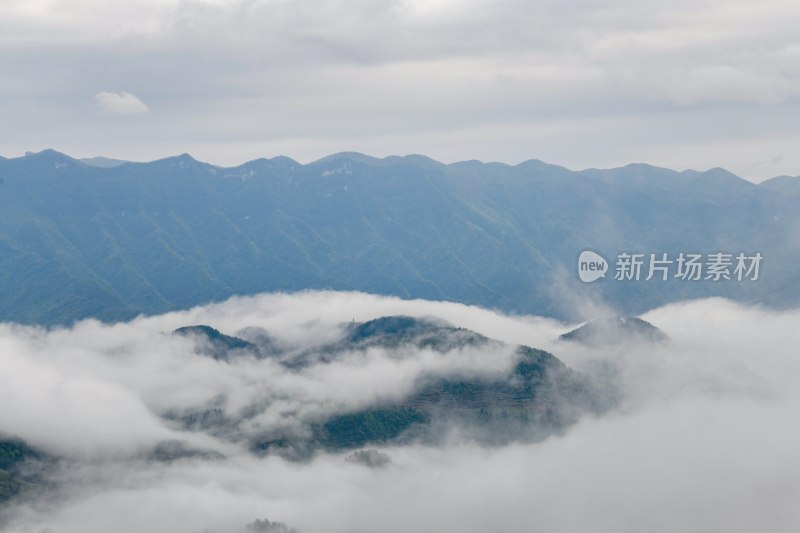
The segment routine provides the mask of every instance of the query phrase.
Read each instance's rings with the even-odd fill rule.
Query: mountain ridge
[[[27,156],[0,161],[0,314],[0,321],[59,325],[90,317],[114,321],[267,291],[351,290],[411,298],[455,301],[515,313],[530,313],[577,320],[585,317],[578,301],[602,301],[624,315],[635,315],[678,299],[720,296],[777,307],[800,306],[800,292],[791,266],[800,262],[800,207],[797,202],[800,180],[785,179],[757,186],[722,170],[687,173],[638,164],[616,169],[575,171],[533,160],[514,165],[470,162],[443,164],[421,156],[364,158],[345,153],[304,165],[286,157],[254,160],[235,167],[218,167],[184,154],[144,163],[131,162],[108,168],[94,167],[51,149]],[[620,252],[760,252],[765,256],[763,279],[756,283],[617,283],[607,279],[591,285],[580,284],[574,272],[577,254],[588,247],[610,256]]]
[[[188,161],[223,170],[231,170],[241,168],[255,163],[264,162],[286,161],[299,166],[308,166],[328,163],[340,160],[347,160],[364,163],[390,163],[397,160],[414,160],[423,161],[447,167],[455,167],[477,164],[481,166],[500,166],[510,168],[519,168],[532,166],[563,170],[572,173],[591,175],[622,171],[646,169],[678,175],[697,176],[728,176],[757,186],[772,180],[787,178],[800,178],[800,176],[779,175],[757,182],[753,182],[722,167],[714,167],[703,171],[694,169],[677,170],[644,163],[629,163],[619,167],[574,169],[546,162],[535,158],[513,163],[497,161],[485,161],[476,159],[456,161],[445,163],[422,154],[391,155],[383,157],[378,157],[355,151],[346,151],[338,152],[304,163],[298,161],[284,155],[251,159],[235,165],[218,165],[201,161],[187,152],[146,161],[136,161],[99,156],[76,158],[55,149],[48,148],[37,152],[29,152],[22,156],[12,157],[0,156],[0,161],[18,161],[42,155],[58,156],[91,167],[106,169],[128,164],[145,165],[162,162],[179,161]]]

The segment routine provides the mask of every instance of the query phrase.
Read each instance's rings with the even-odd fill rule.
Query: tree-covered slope
[[[31,448],[28,444],[21,440],[0,435],[0,506],[9,501],[39,488],[30,472],[25,472],[25,467],[28,463],[45,460],[45,456],[40,452]]]
[[[600,414],[611,408],[618,399],[615,389],[571,368],[550,353],[525,346],[512,347],[469,330],[455,327],[439,319],[402,316],[387,316],[365,322],[346,325],[340,340],[299,351],[291,350],[273,355],[274,359],[292,372],[301,372],[315,365],[326,365],[350,358],[355,354],[378,350],[392,358],[402,358],[428,351],[453,358],[453,368],[447,371],[421,372],[408,392],[402,396],[379,400],[357,409],[340,409],[321,415],[312,415],[287,426],[283,432],[272,428],[264,434],[246,434],[256,452],[280,453],[299,458],[307,457],[321,449],[336,450],[415,440],[437,442],[447,433],[457,429],[465,437],[487,443],[505,443],[510,441],[540,438],[565,429],[587,413]],[[205,409],[198,406],[175,419],[187,428],[225,436],[240,435],[240,427],[249,427],[248,419],[260,411],[254,407],[241,419],[231,418],[218,408]],[[211,347],[204,339],[198,339],[201,354],[231,362],[242,355],[259,358],[259,347],[255,345],[246,355],[235,345],[220,353],[220,345]],[[503,359],[505,351],[510,353],[510,366],[500,371],[470,371],[466,361],[470,350],[487,361]]]
[[[107,320],[127,319],[139,313],[156,313],[242,294],[307,288],[357,290],[407,297],[451,300],[512,311],[567,316],[575,315],[574,296],[600,296],[624,313],[636,313],[667,301],[715,294],[780,306],[800,303],[800,286],[794,266],[800,259],[800,183],[783,177],[757,186],[718,169],[703,173],[675,172],[639,164],[608,171],[591,170],[576,172],[532,160],[515,166],[467,162],[445,165],[420,156],[376,159],[357,154],[339,154],[305,166],[284,157],[252,161],[235,168],[223,168],[201,163],[186,155],[148,163],[125,163],[109,168],[94,167],[51,150],[21,158],[0,160],[0,320],[57,324],[91,316]],[[622,250],[649,252],[701,251],[762,252],[765,257],[761,281],[750,283],[657,282],[580,284],[574,274],[577,254],[587,246],[610,254]]]

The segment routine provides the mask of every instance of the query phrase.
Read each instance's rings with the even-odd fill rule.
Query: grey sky
[[[217,164],[235,164],[258,157],[283,154],[305,162],[344,149],[377,155],[422,153],[447,162],[464,159],[496,160],[514,163],[533,157],[575,168],[645,162],[680,169],[722,166],[756,181],[779,174],[800,175],[800,4],[794,0],[737,1],[639,0],[462,0],[228,0],[198,1],[152,0],[1,0],[0,17],[0,154],[7,157],[52,146],[75,156],[101,155],[142,161],[183,152]]]

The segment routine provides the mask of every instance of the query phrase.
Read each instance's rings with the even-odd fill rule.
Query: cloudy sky
[[[336,151],[353,150],[378,155],[422,153],[447,162],[466,159],[496,160],[514,163],[534,157],[573,168],[606,167],[641,161],[679,169],[723,166],[754,181],[781,174],[800,175],[800,32],[800,4],[793,0],[693,0],[346,0],[119,0],[1,0],[0,11],[0,154],[7,157],[50,147],[81,157],[95,154],[141,161],[188,151],[201,160],[228,165],[281,154],[306,162]]]

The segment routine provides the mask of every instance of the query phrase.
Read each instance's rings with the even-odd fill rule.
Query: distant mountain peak
[[[431,331],[445,327],[451,327],[448,323],[440,319],[422,318],[417,318],[409,316],[399,315],[395,316],[386,316],[371,320],[363,323],[353,324],[350,329],[348,340],[354,342],[378,337],[411,335]]]
[[[719,186],[724,185],[730,187],[735,187],[738,189],[755,187],[755,184],[721,167],[715,167],[697,175],[695,179],[704,185]]]
[[[184,153],[171,157],[165,159],[165,161],[176,162],[183,164],[193,164],[191,165],[206,164],[199,161],[192,156],[188,153]]]
[[[176,155],[167,157],[150,162],[153,163],[181,163],[202,164],[206,164],[197,160],[192,156],[188,153],[183,153]]]
[[[83,163],[90,166],[94,167],[103,168],[113,168],[124,164],[129,163],[129,161],[110,158],[105,157],[101,156],[94,156],[96,157],[82,158],[78,160]]]
[[[444,166],[442,163],[430,157],[420,154],[407,154],[401,158],[405,161],[414,163],[431,165]]]
[[[57,160],[78,163],[79,161],[61,152],[51,149],[45,149],[38,152],[26,152],[24,157],[22,158],[30,160]]]
[[[195,325],[191,326],[187,326],[176,329],[173,334],[201,341],[199,347],[202,353],[209,355],[215,359],[223,360],[228,358],[231,352],[242,351],[248,351],[254,354],[258,354],[258,347],[254,344],[243,339],[225,334],[210,326],[206,325]]]
[[[288,170],[293,170],[302,167],[303,165],[297,161],[289,157],[283,155],[279,155],[272,158],[268,159],[269,164],[273,167]]]
[[[58,171],[70,168],[85,166],[85,164],[65,154],[52,149],[46,149],[35,153],[31,152],[27,152],[24,156],[12,159],[11,161],[22,164],[30,168],[35,167],[37,171],[50,170]]]
[[[381,162],[381,159],[354,151],[343,151],[323,157],[310,163],[312,165],[322,164],[344,160],[369,164],[376,164]]]
[[[205,162],[199,161],[187,153],[171,156],[150,162],[140,163],[136,165],[140,165],[158,168],[178,169],[184,171],[191,171],[196,172],[201,171],[216,174],[219,167]]]
[[[636,317],[617,316],[592,320],[560,336],[558,340],[577,342],[590,346],[607,346],[627,342],[664,342],[668,340],[668,336],[661,330],[649,322]]]
[[[784,175],[782,176],[778,176],[761,182],[758,186],[763,189],[767,189],[780,192],[796,192],[800,193],[800,176],[792,176]]]

